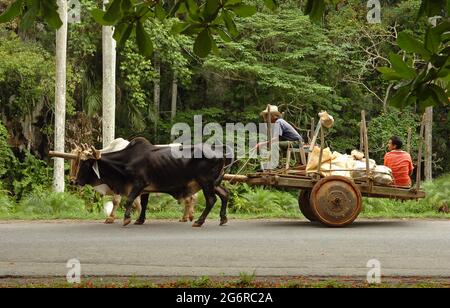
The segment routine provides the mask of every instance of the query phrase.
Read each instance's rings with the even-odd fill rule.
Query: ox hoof
[[[193,216],[189,216],[189,220],[191,223],[194,219],[194,216],[192,215]]]
[[[202,226],[204,223],[198,221],[196,222],[192,225],[195,229],[196,228],[202,227]]]
[[[184,223],[188,221],[188,219],[187,218],[183,218],[178,221]]]
[[[226,217],[222,219],[221,218],[220,225],[221,226],[222,226],[228,223],[228,219]]]
[[[115,220],[115,217],[108,217],[105,221],[104,223],[107,224],[113,224]]]
[[[143,225],[145,222],[145,220],[141,221],[143,220],[138,220],[133,224],[136,225]]]
[[[123,226],[126,226],[130,224],[131,222],[131,218],[125,218],[123,222]]]

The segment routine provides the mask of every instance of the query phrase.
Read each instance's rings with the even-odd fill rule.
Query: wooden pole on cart
[[[268,144],[269,158],[269,166],[272,159],[272,127],[271,118],[272,120],[271,112],[271,108],[270,104],[268,104],[267,109],[268,111],[266,120],[267,126],[267,135],[268,141],[267,146]]]
[[[313,150],[318,137],[319,133],[321,129],[321,122],[320,120],[317,124],[316,128],[313,136],[309,149],[310,154]]]
[[[418,154],[417,170],[416,179],[416,191],[420,190],[421,181],[422,161],[422,155],[424,139],[425,128],[425,124],[426,114],[424,114],[422,118],[421,124],[420,135],[419,145]]]
[[[286,171],[289,170],[290,166],[291,152],[292,151],[291,144],[292,143],[288,142],[288,147],[286,161],[286,165],[285,167]]]
[[[362,120],[359,124],[360,128],[360,152],[363,152],[364,150],[364,138],[363,127],[363,123]]]
[[[315,127],[315,119],[313,118],[311,118],[311,128],[309,138],[310,145],[311,144],[314,137]]]
[[[271,149],[272,141],[272,133],[271,112],[271,107],[269,104],[267,107],[268,111],[266,119],[267,126],[267,130],[268,146],[269,150]]]
[[[366,115],[364,109],[361,113],[362,121],[363,138],[364,142],[364,149],[366,161],[366,171],[367,181],[370,185],[371,180],[370,175],[370,168],[369,153],[368,140],[368,136],[366,120]]]
[[[411,145],[412,133],[412,129],[410,128],[408,128],[408,132],[407,147],[407,152],[410,153],[411,153]]]
[[[319,159],[318,168],[318,173],[320,176],[321,167],[323,156],[324,147],[325,143],[324,138],[324,131],[323,126],[320,120],[319,122],[320,126],[321,142]]]

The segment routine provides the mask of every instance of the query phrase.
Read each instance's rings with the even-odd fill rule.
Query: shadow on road
[[[363,229],[385,227],[407,227],[415,222],[411,221],[388,220],[364,220],[360,221],[356,221],[352,224],[343,228],[347,229]],[[328,229],[333,229],[332,227],[328,227],[318,222],[300,221],[268,221],[266,222],[260,222],[270,227],[282,227],[305,228]],[[336,229],[343,229],[341,228],[333,228]]]

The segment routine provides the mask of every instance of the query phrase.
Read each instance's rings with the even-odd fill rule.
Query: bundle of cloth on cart
[[[323,149],[321,164],[319,170],[320,151],[321,151],[320,147],[316,146],[309,155],[306,170],[307,174],[319,172],[323,177],[332,176],[341,176],[356,179],[367,179],[367,161],[363,153],[354,149],[350,155],[337,152],[333,152],[328,148]],[[384,165],[377,165],[375,161],[371,159],[369,159],[370,176],[372,177],[375,184],[388,186],[393,185],[394,181],[392,170]]]

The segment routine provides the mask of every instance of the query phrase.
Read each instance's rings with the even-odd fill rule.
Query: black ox
[[[221,184],[228,159],[224,157],[214,157],[214,151],[200,144],[189,148],[191,158],[179,157],[172,155],[172,148],[168,147],[159,148],[153,145],[144,138],[139,137],[132,140],[126,148],[117,152],[101,154],[94,149],[88,152],[84,152],[84,157],[80,160],[76,177],[75,184],[83,186],[88,184],[94,186],[105,184],[116,194],[127,197],[125,216],[123,226],[128,225],[131,221],[131,213],[133,201],[142,194],[142,210],[137,224],[145,223],[148,194],[156,192],[171,194],[177,200],[187,198],[202,190],[206,201],[206,207],[198,220],[194,223],[193,227],[201,227],[217,200],[216,194],[221,199],[220,226],[227,223],[227,214],[228,192]]]

